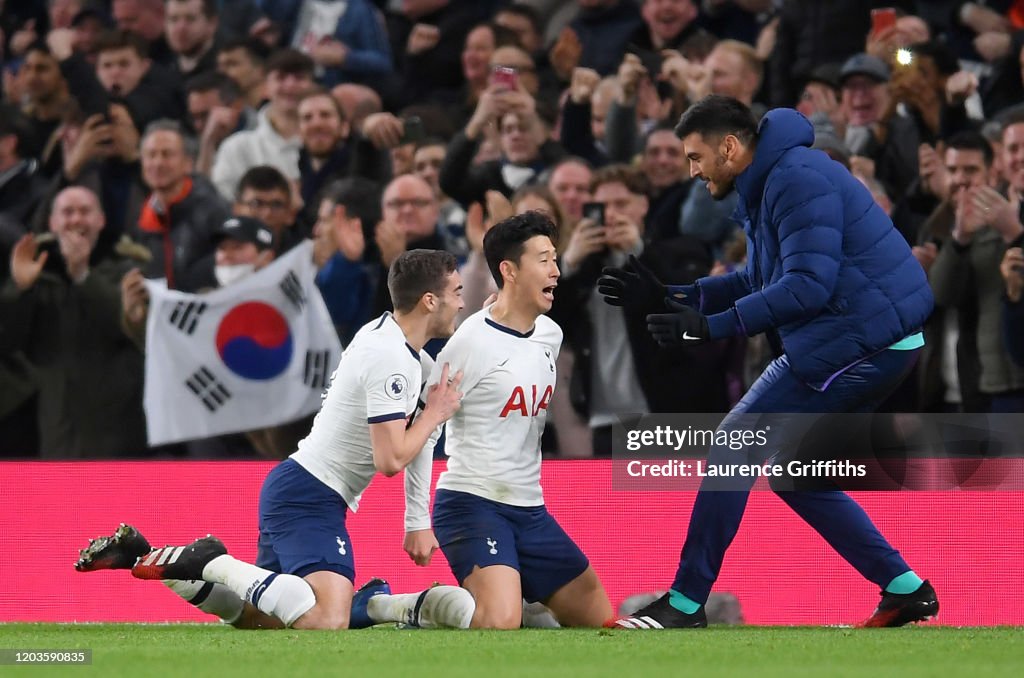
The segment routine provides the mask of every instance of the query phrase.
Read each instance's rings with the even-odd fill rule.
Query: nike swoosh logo
[[[684,332],[682,336],[683,339],[686,340],[692,341],[701,340],[701,337],[693,336],[689,335],[688,332]]]
[[[498,364],[498,367],[502,367],[503,366],[508,362],[509,358],[506,358],[504,361]]]

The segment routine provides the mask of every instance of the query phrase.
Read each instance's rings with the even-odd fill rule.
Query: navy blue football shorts
[[[584,572],[589,565],[588,559],[550,514],[545,506],[519,507],[489,500],[469,493],[441,489],[436,492],[433,514],[433,526],[436,537],[455,577],[461,585],[476,567],[503,565],[513,568],[520,573],[523,596],[528,602],[543,601]]]
[[[355,572],[352,544],[346,528],[347,505],[339,494],[316,478],[294,460],[287,459],[273,468],[264,481],[259,498],[259,538],[256,565],[272,571],[301,577],[317,571],[329,571],[337,573],[354,582]]]

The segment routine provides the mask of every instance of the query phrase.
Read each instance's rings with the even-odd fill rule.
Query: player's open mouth
[[[554,294],[554,290],[557,286],[557,284],[555,285],[548,286],[542,289],[542,293],[546,300],[553,302]]]

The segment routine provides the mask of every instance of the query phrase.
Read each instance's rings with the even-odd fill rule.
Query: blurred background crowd
[[[523,210],[543,210],[559,227],[561,277],[552,314],[565,330],[557,394],[549,412],[544,454],[576,458],[609,455],[611,425],[618,413],[725,412],[774,355],[768,337],[739,338],[683,351],[658,351],[640,318],[603,304],[595,289],[600,270],[635,255],[666,282],[685,283],[745,266],[746,241],[731,217],[736,195],[714,202],[700,180],[693,180],[673,124],[690,103],[712,93],[736,97],[760,116],[771,107],[796,107],[814,123],[816,146],[850,169],[891,217],[929,275],[937,302],[921,363],[885,408],[903,412],[1024,412],[1024,224],[1024,0],[887,0],[17,0],[0,0],[0,456],[24,458],[281,458],[308,432],[309,418],[279,427],[159,448],[147,448],[142,392],[148,298],[144,278],[165,278],[171,288],[193,293],[234,284],[307,238],[313,240],[317,282],[341,341],[391,306],[385,283],[388,267],[403,250],[421,247],[447,249],[460,258],[468,316],[494,288],[481,252],[488,226]]]

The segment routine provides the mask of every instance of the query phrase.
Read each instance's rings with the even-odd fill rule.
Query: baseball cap
[[[214,241],[218,242],[229,238],[237,241],[255,244],[259,250],[271,249],[274,245],[274,236],[273,231],[258,219],[245,216],[235,216],[226,220],[214,233]]]
[[[890,69],[880,58],[864,53],[859,53],[849,58],[843,65],[840,71],[839,80],[841,85],[850,77],[856,75],[865,75],[879,82],[888,82],[890,78]]]
[[[87,3],[73,16],[70,26],[77,27],[89,19],[96,19],[104,28],[111,28],[115,25],[109,14],[96,4],[91,3]]]
[[[812,82],[822,83],[835,90],[839,90],[839,75],[841,64],[832,62],[817,65],[811,69],[804,71],[799,77],[803,87]]]

